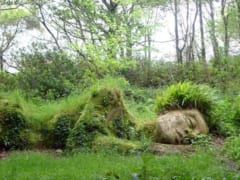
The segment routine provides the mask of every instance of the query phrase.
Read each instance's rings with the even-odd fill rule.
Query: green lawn
[[[4,159],[0,160],[0,179],[12,179],[23,180],[32,179],[36,180],[41,179],[41,180],[72,179],[81,179],[85,180],[92,179],[96,180],[113,179],[134,179],[133,176],[139,176],[135,179],[191,179],[240,179],[240,174],[238,174],[223,164],[221,159],[215,157],[214,152],[196,152],[190,155],[172,155],[158,156],[150,154],[126,155],[122,155],[112,152],[100,152],[96,153],[80,152],[70,156],[65,156],[57,157],[50,153],[38,152],[28,151],[30,152],[12,152],[9,156]]]

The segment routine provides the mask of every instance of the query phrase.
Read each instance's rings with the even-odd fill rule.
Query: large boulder
[[[194,109],[190,110],[184,110],[172,111],[165,113],[167,114],[162,115],[158,118],[157,123],[155,134],[155,141],[160,143],[173,144],[185,144],[190,142],[188,141],[196,136],[196,135],[201,134],[207,134],[208,132],[208,127],[203,117],[199,111]]]

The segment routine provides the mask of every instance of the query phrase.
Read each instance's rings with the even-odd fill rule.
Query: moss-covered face
[[[207,134],[208,132],[208,128],[205,122],[200,113],[196,110],[188,110],[184,111],[176,111],[170,112],[164,115],[159,117],[157,124],[156,135],[155,134],[156,140],[157,142],[175,144],[184,144],[189,142],[187,140],[194,138],[196,135],[201,134]]]

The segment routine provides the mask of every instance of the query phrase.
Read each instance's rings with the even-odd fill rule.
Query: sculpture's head
[[[185,144],[190,142],[188,141],[196,136],[196,135],[201,134],[207,134],[208,132],[208,128],[203,118],[200,113],[196,110],[186,110],[182,111],[173,111],[159,117],[157,124],[156,132],[155,137],[156,137],[156,141],[161,143],[180,144]]]

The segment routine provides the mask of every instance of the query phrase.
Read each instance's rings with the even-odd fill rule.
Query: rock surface
[[[194,138],[196,135],[201,134],[207,134],[208,132],[208,128],[206,123],[200,112],[197,110],[193,109],[191,110],[187,110],[171,111],[165,114],[160,116],[157,121],[157,123],[155,135],[155,141],[159,143],[174,144],[187,144],[189,141],[189,139]]]

